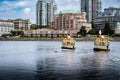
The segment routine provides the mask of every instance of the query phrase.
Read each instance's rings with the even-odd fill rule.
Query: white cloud
[[[66,0],[69,2],[80,2],[80,0]]]
[[[13,0],[2,0],[4,1],[2,6],[0,6],[0,11],[4,11],[4,10],[8,12],[0,12],[0,15],[3,20],[4,18],[7,19],[17,18],[30,19],[31,22],[34,23],[36,22],[36,2],[39,0],[17,0],[17,2],[12,1],[14,2],[11,1]],[[69,10],[67,11],[71,10],[78,11],[80,10],[80,0],[55,0],[58,7],[57,10],[58,8],[57,12],[59,13],[61,11],[65,11]],[[118,0],[102,0],[103,2],[103,8],[111,6],[116,7],[120,7],[120,1]],[[17,12],[16,9],[19,8],[17,9],[22,8],[22,11]],[[24,12],[24,16],[23,14]]]
[[[17,5],[14,6],[19,7],[24,7],[28,5],[28,1],[21,1],[15,4]]]
[[[102,0],[102,10],[104,10],[104,8],[113,7],[120,8],[120,1],[116,0],[108,0],[110,1],[106,0]]]
[[[25,14],[27,14],[32,10],[30,8],[26,8],[23,10]]]
[[[62,4],[58,4],[58,8],[57,13],[59,13],[61,11],[74,11],[75,12],[80,11],[80,4],[79,0],[67,0],[64,2],[65,1],[61,1]]]
[[[56,3],[59,3],[61,1],[59,0],[55,0]]]
[[[71,2],[71,0],[66,0],[69,2]]]
[[[22,1],[16,2],[4,1],[3,4],[3,6],[0,6],[0,10],[8,10],[6,11],[10,10],[20,7],[24,7],[28,6],[29,2],[27,1]]]

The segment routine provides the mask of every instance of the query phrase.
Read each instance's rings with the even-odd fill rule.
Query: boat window
[[[67,45],[71,44],[69,43],[71,42],[67,42]]]
[[[106,46],[106,43],[104,42],[99,43],[100,46]]]
[[[98,45],[98,42],[93,43],[96,45]]]
[[[66,45],[66,43],[63,43],[63,45]]]
[[[71,45],[74,45],[72,42]]]

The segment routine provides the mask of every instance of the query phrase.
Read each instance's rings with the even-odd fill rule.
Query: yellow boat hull
[[[66,46],[60,47],[63,49],[75,49],[77,47],[73,46],[72,47]]]
[[[110,51],[110,48],[108,48],[105,46],[95,46],[94,49],[96,51]]]

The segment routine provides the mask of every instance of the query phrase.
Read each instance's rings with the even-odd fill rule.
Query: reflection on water
[[[104,66],[105,63],[107,58],[109,57],[109,52],[107,51],[101,51],[99,52],[95,52],[95,56],[94,54],[95,58],[95,60],[98,64],[96,65],[103,66]]]
[[[118,43],[112,43],[112,49],[115,49],[108,52],[101,51],[97,52],[95,52],[91,49],[93,48],[92,42],[77,42],[77,46],[76,50],[63,50],[60,48],[61,44],[60,42],[46,42],[42,41],[44,42],[15,42],[11,43],[9,42],[0,44],[4,46],[0,47],[0,51],[4,51],[1,53],[0,54],[0,80],[120,80],[120,60],[119,49],[115,47],[119,47]],[[10,47],[8,47],[9,51],[8,52],[5,48],[5,46],[6,48],[8,43]],[[85,43],[87,43],[88,47],[86,47]],[[24,47],[22,47],[23,45],[21,44],[25,44]],[[4,58],[3,56],[4,54]]]
[[[37,69],[37,76],[36,74],[37,79],[42,80],[48,79],[51,78],[52,79],[53,78],[52,75],[54,75],[55,64],[55,60],[51,58],[48,58],[43,61],[37,61],[37,67],[36,65]]]
[[[119,66],[115,66],[114,68],[110,68],[112,67],[110,66],[114,64],[109,64],[109,52],[93,52],[95,53],[87,56],[87,55],[82,56],[80,55],[75,56],[77,55],[73,52],[75,51],[68,50],[64,50],[61,52],[63,52],[62,56],[55,58],[57,57],[50,58],[46,58],[46,59],[41,61],[41,60],[36,63],[38,63],[37,66],[38,71],[37,76],[38,79],[41,80],[108,80],[106,79],[111,80],[119,80],[120,76],[119,71],[114,69],[116,67],[118,67]]]

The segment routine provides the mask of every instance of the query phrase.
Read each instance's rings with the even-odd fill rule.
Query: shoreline
[[[30,37],[22,37],[18,38],[0,38],[0,41],[61,41],[63,39],[61,38],[39,38],[41,37],[36,38],[32,37],[34,38]],[[85,38],[81,37],[83,38],[73,38],[77,41],[94,41],[95,38]],[[111,41],[115,41],[119,42],[120,41],[120,37],[116,37],[108,39]]]

